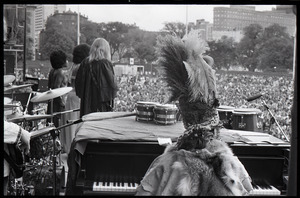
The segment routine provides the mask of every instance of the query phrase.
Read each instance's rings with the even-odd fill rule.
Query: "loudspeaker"
[[[5,54],[4,57],[4,75],[14,75],[15,61],[15,55],[9,55]]]

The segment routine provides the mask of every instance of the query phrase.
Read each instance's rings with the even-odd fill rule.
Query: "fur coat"
[[[251,179],[244,167],[236,156],[234,156],[228,145],[224,142],[217,139],[213,139],[208,143],[204,149],[189,151],[182,149],[179,150],[173,145],[168,146],[163,154],[159,156],[153,161],[141,182],[140,186],[138,187],[136,195],[147,195],[158,196],[162,195],[167,196],[180,196],[184,195],[189,196],[220,196],[247,195],[252,190]]]

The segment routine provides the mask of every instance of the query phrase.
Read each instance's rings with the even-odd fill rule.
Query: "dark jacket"
[[[97,61],[93,61],[90,63],[88,58],[86,58],[81,63],[76,76],[75,81],[75,87],[76,95],[81,98],[80,113],[80,117],[81,117],[92,112],[97,112],[112,111],[113,105],[113,100],[116,96],[117,88],[116,82],[114,78],[114,72],[112,63],[106,59],[104,59]]]
[[[61,68],[57,69],[52,69],[49,74],[48,79],[48,89],[54,89],[64,87],[68,86],[67,85],[67,78],[64,74]],[[57,112],[61,112],[65,110],[65,104],[63,99],[61,98],[63,97],[58,97],[53,99],[53,108],[51,111],[51,100],[48,101],[48,105],[47,112],[49,114]],[[55,126],[58,126],[58,121],[56,120],[60,118],[60,115],[56,115],[55,117],[54,115],[53,121]]]

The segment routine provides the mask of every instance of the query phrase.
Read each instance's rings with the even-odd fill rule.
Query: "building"
[[[28,4],[27,5],[21,4],[4,4],[3,9],[3,20],[5,20],[5,31],[8,35],[4,35],[4,40],[5,42],[3,46],[4,56],[4,74],[14,74],[17,70],[23,68],[18,68],[18,57],[23,56],[24,52],[24,44],[26,44],[26,54],[27,58],[29,56],[30,59],[34,59],[35,52],[34,47],[34,34],[35,30],[34,21],[34,13],[36,6]],[[24,28],[26,28],[26,43],[24,41]],[[17,34],[21,31],[21,35]],[[26,18],[26,24],[25,21],[25,16]]]
[[[114,67],[114,71],[116,76],[129,75],[135,76],[139,74],[144,74],[144,66],[142,65],[136,65],[120,64],[116,64]]]
[[[264,28],[265,28],[276,23],[282,26],[287,28],[287,33],[294,37],[296,25],[296,16],[292,13],[287,13],[282,9],[278,9],[281,7],[276,8],[271,11],[256,11],[254,6],[230,5],[230,7],[214,7],[213,34],[213,39],[215,40],[220,39],[222,35],[235,35],[234,39],[238,42],[241,38],[244,27],[248,26],[251,24],[260,24]]]
[[[197,21],[196,19],[196,24],[192,22],[189,22],[188,27],[194,30],[198,30],[199,34],[201,34],[201,38],[202,38],[207,41],[211,41],[213,38],[213,24],[212,24],[208,22],[203,19],[198,19]]]
[[[66,5],[61,5],[55,4],[57,5],[45,4],[38,4],[36,5],[35,14],[35,22],[34,20],[35,28],[35,34],[34,38],[35,42],[35,47],[38,52],[39,50],[39,43],[40,39],[39,37],[42,30],[45,29],[46,22],[48,17],[56,12],[60,12],[61,13],[66,11]]]
[[[203,38],[207,41],[211,41],[213,39],[212,35],[213,29],[213,24],[212,24],[208,22],[203,19],[201,19],[196,21],[196,25],[195,28],[201,30],[202,38]]]

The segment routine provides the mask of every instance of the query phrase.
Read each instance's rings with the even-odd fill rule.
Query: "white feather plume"
[[[188,36],[183,39],[185,44],[185,46],[188,51],[188,60],[183,62],[187,71],[188,75],[189,83],[190,101],[192,102],[200,99],[202,101],[209,104],[213,104],[216,94],[216,88],[215,71],[211,67],[203,58],[203,53],[208,49],[207,45],[205,41],[201,39],[196,31],[191,31]],[[208,57],[205,58],[208,59]]]

